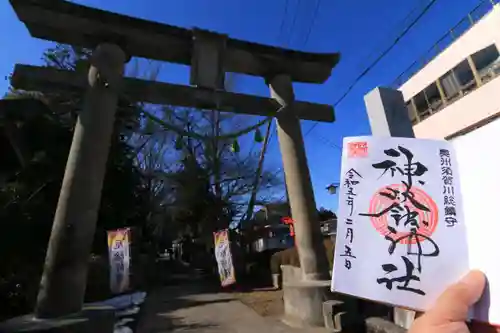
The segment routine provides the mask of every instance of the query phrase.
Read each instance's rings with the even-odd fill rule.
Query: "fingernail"
[[[485,277],[484,273],[478,270],[474,270],[472,271],[471,271],[464,277],[459,281],[459,283],[467,285],[471,287],[477,287],[483,285],[485,282]]]

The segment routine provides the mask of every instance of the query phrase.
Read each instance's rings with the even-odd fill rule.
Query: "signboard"
[[[218,266],[218,268],[221,284],[224,287],[236,283],[235,272],[234,267],[232,261],[229,239],[228,231],[229,230],[225,229],[214,233],[215,250],[215,256]]]
[[[111,292],[117,294],[125,292],[129,288],[130,268],[130,229],[127,228],[115,230],[107,232],[108,240],[108,244],[110,268],[110,286]]]

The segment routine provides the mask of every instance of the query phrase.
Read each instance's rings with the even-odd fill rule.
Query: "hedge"
[[[288,265],[296,267],[300,267],[300,263],[296,247],[293,247],[288,249],[278,252],[272,255],[270,265],[271,263],[271,270],[272,274],[280,274],[281,272],[280,265]],[[335,248],[334,240],[328,238],[323,241],[325,249],[330,268],[331,269],[333,268],[333,264],[334,246]]]

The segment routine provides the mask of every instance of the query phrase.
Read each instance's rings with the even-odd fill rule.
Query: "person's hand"
[[[480,323],[473,323],[470,330],[466,322],[469,308],[478,301],[482,294],[486,283],[486,279],[483,273],[479,271],[472,271],[458,282],[451,286],[439,297],[434,306],[417,319],[414,322],[408,333],[442,333],[497,332],[496,328]]]

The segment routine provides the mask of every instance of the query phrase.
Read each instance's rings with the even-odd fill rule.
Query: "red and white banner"
[[[236,283],[235,270],[232,261],[229,238],[229,234],[227,229],[225,229],[214,233],[214,237],[215,249],[214,247],[216,262],[217,260],[219,274],[222,287]]]
[[[111,231],[108,231],[108,244],[110,268],[110,286],[112,293],[118,294],[124,292],[129,289],[130,267],[130,228],[125,228]]]

